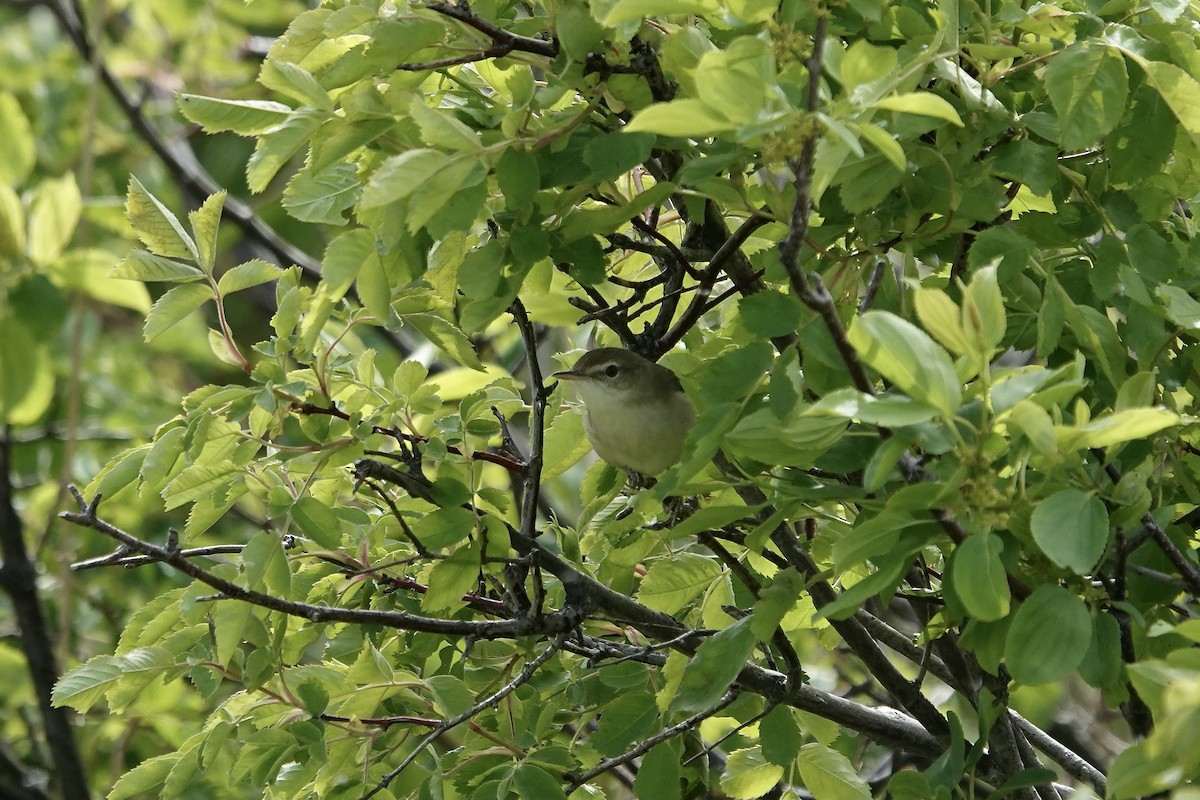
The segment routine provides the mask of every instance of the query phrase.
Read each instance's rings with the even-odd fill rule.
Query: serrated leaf
[[[630,692],[617,697],[603,706],[597,729],[588,741],[602,756],[613,756],[620,754],[632,744],[645,738],[652,731],[659,714],[652,695],[646,692]]]
[[[190,265],[159,256],[140,250],[134,250],[111,270],[109,277],[117,279],[138,280],[146,282],[170,282],[183,283],[201,280],[205,277],[202,271]]]
[[[265,86],[303,103],[324,111],[331,112],[334,107],[329,94],[310,72],[296,64],[283,61],[276,57],[269,57],[263,64],[258,81]]]
[[[637,600],[648,607],[669,614],[674,614],[706,590],[721,572],[721,567],[714,559],[693,553],[679,552],[666,559],[656,560],[648,569],[637,591]]]
[[[582,414],[563,413],[557,415],[546,432],[544,442],[542,480],[547,481],[562,474],[581,459],[591,449],[584,433]]]
[[[128,800],[128,798],[144,798],[159,795],[158,788],[163,785],[171,771],[183,756],[178,753],[170,753],[146,759],[121,775],[106,796],[106,800]]]
[[[339,519],[329,506],[313,497],[306,496],[299,499],[292,507],[290,512],[293,520],[303,533],[325,549],[336,550],[341,545],[340,524]]]
[[[144,338],[148,343],[181,321],[213,297],[212,289],[207,283],[201,284],[194,283],[175,287],[161,296],[148,313],[143,331]]]
[[[314,132],[320,127],[324,114],[311,108],[302,108],[293,112],[285,122],[268,132],[259,136],[253,153],[246,166],[247,185],[252,193],[262,193],[282,168],[308,144]]]
[[[799,758],[799,770],[805,786],[815,797],[831,800],[870,800],[871,791],[863,778],[859,776],[850,761],[842,753],[818,743],[811,743],[803,746]]]
[[[175,658],[165,649],[158,647],[137,648],[121,656],[97,656],[67,673],[56,683],[52,695],[52,704],[57,707],[68,706],[80,711],[87,711],[121,681],[135,676],[142,677],[147,673],[156,674],[175,667]]]
[[[1070,46],[1057,53],[1047,66],[1045,72],[1046,91],[1059,117],[1059,138],[1064,147],[1075,148],[1089,146],[1114,128],[1124,115],[1128,92],[1128,80],[1124,60],[1115,50],[1104,45],[1085,43]]]
[[[291,179],[283,195],[282,204],[294,218],[311,223],[324,223],[334,225],[346,225],[345,212],[357,201],[359,185],[357,167],[352,163],[337,163],[315,173],[307,169],[300,172]]]
[[[453,612],[465,606],[466,602],[462,597],[474,590],[478,582],[481,568],[479,543],[472,543],[471,545],[457,549],[447,558],[436,563],[430,572],[428,580],[429,590],[422,598],[421,605],[422,610],[428,612]]]
[[[250,136],[265,133],[282,124],[294,110],[288,106],[274,101],[244,100],[234,100],[181,93],[178,97],[180,109],[185,118],[199,125],[207,133],[230,131],[246,136]]]
[[[374,208],[406,198],[418,189],[449,162],[450,157],[443,153],[427,148],[418,148],[390,157],[380,165],[370,177],[363,191],[359,206],[364,209]]]
[[[483,366],[475,352],[473,346],[467,336],[449,321],[440,316],[430,313],[406,314],[404,320],[420,331],[432,343],[458,363],[476,370],[483,370]]]
[[[198,249],[177,218],[135,178],[131,176],[126,201],[126,215],[136,234],[149,251],[158,256],[196,261],[200,258]]]
[[[432,109],[426,103],[426,98],[419,94],[414,96],[409,106],[409,114],[417,124],[421,134],[421,139],[426,145],[461,152],[476,152],[482,149],[482,143],[478,133],[454,117],[452,111],[444,108]]]
[[[743,618],[703,642],[685,668],[681,683],[672,703],[673,709],[682,714],[693,714],[714,707],[744,667],[757,642],[756,638],[750,626],[751,618]]]
[[[207,197],[199,209],[189,213],[189,218],[199,253],[198,263],[206,273],[211,274],[216,260],[217,238],[222,211],[227,194],[225,189]]]
[[[784,772],[783,768],[767,761],[759,748],[749,748],[730,752],[720,783],[721,789],[733,800],[754,800],[766,794],[782,779]],[[824,796],[816,794],[819,798]]]
[[[776,574],[768,585],[763,587],[755,604],[751,618],[751,628],[759,642],[769,642],[783,618],[794,606],[803,593],[806,581],[791,567]]]
[[[236,476],[241,474],[242,468],[229,464],[212,466],[194,465],[186,469],[166,486],[162,492],[166,505],[166,510],[170,510],[195,500],[225,486]]]
[[[254,259],[238,265],[225,272],[218,281],[218,290],[223,296],[278,279],[282,275],[282,271],[277,266],[258,259]]]

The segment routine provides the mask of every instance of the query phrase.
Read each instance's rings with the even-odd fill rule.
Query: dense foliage
[[[8,797],[310,798],[802,797],[1133,797],[1165,791],[1192,798],[1200,771],[1196,432],[1200,252],[1190,203],[1200,192],[1200,28],[1189,3],[622,0],[395,4],[370,0],[76,4],[0,5],[0,177],[0,523],[6,620],[1,660],[0,786]],[[592,458],[570,393],[547,377],[592,345],[626,346],[675,370],[699,411],[682,460],[649,487]]]

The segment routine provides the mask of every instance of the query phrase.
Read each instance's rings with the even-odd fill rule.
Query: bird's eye
[[[614,364],[610,364],[605,368],[604,373],[607,377],[611,378],[615,378],[619,373],[619,367]]]

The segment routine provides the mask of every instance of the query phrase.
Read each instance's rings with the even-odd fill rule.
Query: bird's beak
[[[551,374],[550,378],[564,380],[578,380],[583,378],[586,376],[572,370],[568,370],[566,371],[562,371]]]

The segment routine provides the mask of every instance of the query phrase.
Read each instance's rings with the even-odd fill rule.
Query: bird
[[[590,444],[599,457],[613,466],[646,476],[658,475],[680,461],[687,436],[695,421],[695,409],[674,372],[627,350],[616,348],[601,348],[585,352],[571,369],[554,373],[551,377],[572,383],[585,408],[584,427]]]

